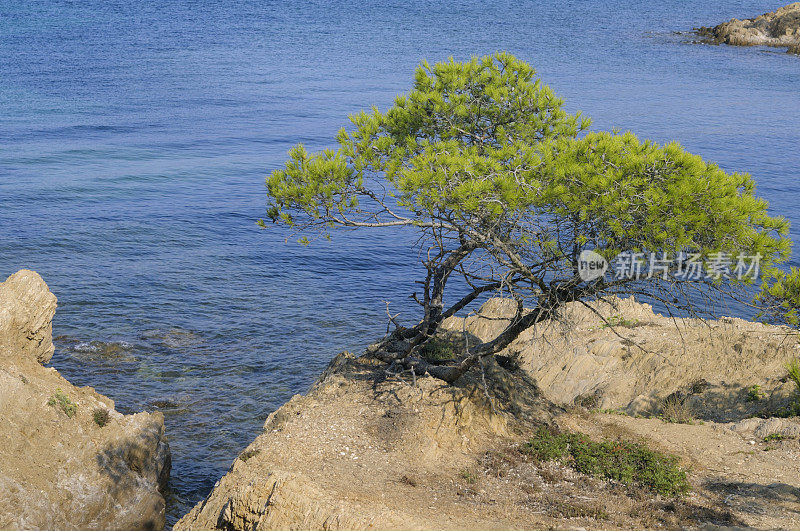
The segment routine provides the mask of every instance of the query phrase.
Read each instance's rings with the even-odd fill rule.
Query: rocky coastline
[[[754,18],[741,20],[735,18],[729,21],[713,27],[700,27],[694,29],[706,42],[742,46],[757,46],[786,47],[788,53],[800,55],[800,2],[796,2]]]
[[[0,529],[163,529],[165,521],[165,502],[161,491],[166,487],[171,461],[161,413],[121,414],[115,410],[114,402],[89,387],[77,388],[61,376],[55,368],[44,366],[53,356],[52,323],[57,301],[42,278],[34,271],[20,270],[0,285]]]
[[[487,361],[483,375],[464,376],[454,387],[432,378],[388,373],[370,352],[359,356],[340,354],[306,395],[297,395],[267,418],[263,433],[243,451],[211,493],[176,524],[175,530],[219,529],[234,530],[301,528],[348,529],[375,527],[406,529],[587,528],[617,529],[666,528],[760,528],[793,529],[800,527],[800,421],[772,416],[793,401],[796,391],[786,379],[785,364],[800,353],[799,336],[787,329],[728,318],[715,322],[659,316],[649,306],[627,299],[594,308],[617,325],[613,330],[595,314],[575,302],[561,319],[524,334],[505,352],[518,364],[512,371]],[[533,463],[520,457],[520,450],[538,425],[585,434],[597,440],[634,441],[670,452],[687,468],[692,493],[676,499],[623,488],[618,483],[591,478],[556,463]],[[476,317],[448,320],[451,338],[491,336],[514,314],[514,304],[498,299],[487,302]],[[664,411],[669,403],[680,404],[690,418],[670,419]]]
[[[175,525],[175,530],[249,530],[299,528],[493,529],[526,527],[628,529],[651,528],[799,528],[800,520],[800,420],[782,413],[797,400],[797,390],[786,376],[786,364],[800,356],[800,336],[793,330],[730,318],[708,321],[662,317],[647,305],[628,299],[611,300],[588,309],[578,303],[567,306],[560,318],[524,333],[505,350],[502,366],[492,359],[451,386],[436,379],[388,371],[372,346],[362,356],[340,353],[306,394],[298,395],[267,417],[262,433],[241,453],[210,493]],[[119,529],[162,529],[165,525],[163,490],[171,465],[162,416],[157,413],[119,414],[112,401],[87,387],[77,389],[46,365],[52,355],[52,319],[57,302],[38,273],[22,270],[0,285],[0,450],[0,528]],[[675,456],[692,490],[677,498],[580,472],[562,462],[532,460],[522,451],[541,428],[582,435],[612,445],[637,444]],[[494,335],[516,311],[506,299],[489,299],[475,316],[447,319],[442,337],[453,345]],[[668,410],[678,406],[683,419]]]

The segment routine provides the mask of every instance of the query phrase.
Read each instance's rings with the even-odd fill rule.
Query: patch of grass
[[[796,391],[794,399],[788,406],[779,408],[779,409],[773,412],[761,414],[763,417],[770,416],[785,418],[800,416],[800,362],[798,359],[794,359],[786,365],[787,374],[786,378],[792,381],[796,387]]]
[[[102,428],[108,423],[109,419],[109,413],[107,409],[103,408],[98,408],[93,411],[93,420],[98,426]]]
[[[631,328],[639,324],[639,321],[635,319],[630,320],[626,319],[621,315],[614,315],[609,317],[606,321],[601,327],[601,329],[616,327]]]
[[[786,407],[782,407],[774,411],[770,412],[762,413],[760,416],[763,418],[775,417],[780,418],[788,418],[793,417],[800,416],[800,400],[798,400]]]
[[[772,433],[763,438],[763,442],[779,441],[792,438],[792,437],[787,436],[780,433]]]
[[[605,441],[596,443],[583,433],[559,433],[549,428],[541,427],[529,442],[522,446],[521,451],[540,461],[558,460],[587,475],[615,480],[628,486],[637,485],[666,496],[677,496],[688,492],[690,488],[685,471],[679,467],[677,458],[650,449],[646,446],[638,443]]]
[[[454,347],[451,342],[441,338],[434,337],[428,340],[426,344],[422,347],[421,355],[426,361],[433,363],[438,363],[453,360],[456,356]]]
[[[473,484],[477,482],[477,475],[469,470],[464,469],[460,471],[459,476],[468,484]]]
[[[77,405],[60,389],[56,389],[56,392],[52,395],[48,401],[48,405],[60,408],[70,419],[77,413]]]
[[[705,379],[701,378],[693,382],[690,386],[690,394],[696,395],[704,392],[710,387],[710,383]]]
[[[795,383],[798,393],[800,393],[800,362],[798,359],[794,359],[787,364],[786,368],[788,373],[788,377]]]
[[[240,453],[239,459],[243,461],[244,462],[246,462],[251,458],[259,454],[261,450],[257,449],[252,449],[254,450],[250,450],[244,451],[241,455]]]
[[[762,400],[765,396],[764,392],[761,389],[760,385],[755,384],[748,388],[746,399],[747,402],[754,402]]]
[[[794,359],[788,363],[786,367],[788,374],[788,378],[792,380],[796,387],[796,391],[797,395],[795,401],[795,409],[800,411],[800,362],[798,359]]]
[[[605,520],[609,519],[609,515],[602,507],[591,505],[573,503],[562,501],[553,501],[552,506],[548,512],[551,517],[560,518],[591,518],[601,520]]]
[[[671,423],[690,424],[694,423],[693,414],[691,408],[686,402],[686,399],[674,394],[667,397],[662,404],[660,417],[663,421]]]
[[[590,394],[581,394],[576,396],[573,400],[574,405],[582,408],[590,410],[594,410],[598,408],[600,403],[600,397],[595,393]]]
[[[621,409],[605,408],[601,409],[595,410],[595,412],[605,414],[612,414],[622,416],[630,416],[627,412]]]

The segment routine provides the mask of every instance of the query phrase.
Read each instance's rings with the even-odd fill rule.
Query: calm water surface
[[[674,139],[726,169],[751,172],[775,213],[794,220],[793,238],[800,241],[800,59],[772,50],[693,45],[680,31],[775,9],[781,2],[622,1],[458,2],[207,2],[176,1],[98,2],[0,0],[0,277],[27,266],[41,273],[60,300],[54,327],[58,340],[53,364],[76,385],[92,385],[126,411],[163,410],[174,458],[170,523],[203,497],[260,429],[265,416],[293,394],[304,391],[331,357],[343,349],[358,349],[385,330],[385,299],[410,318],[414,273],[409,235],[399,232],[350,233],[306,248],[286,242],[281,231],[260,231],[253,222],[264,214],[264,175],[281,164],[289,147],[300,141],[315,149],[327,146],[348,114],[373,105],[386,108],[397,93],[407,90],[417,63],[507,50],[530,62],[574,111],[580,109],[593,118],[595,129],[621,128],[661,142]]]

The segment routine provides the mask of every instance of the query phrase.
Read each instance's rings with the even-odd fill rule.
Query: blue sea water
[[[792,236],[800,242],[800,59],[772,49],[692,45],[689,29],[774,10],[781,2],[672,0],[658,3],[639,0],[567,1],[334,1],[34,1],[0,0],[0,277],[24,267],[39,271],[60,300],[54,326],[57,350],[52,364],[76,385],[90,385],[114,399],[121,411],[160,410],[165,414],[174,462],[168,511],[170,523],[203,497],[260,429],[266,415],[295,393],[304,391],[332,356],[344,349],[359,349],[385,331],[385,301],[411,321],[415,255],[407,249],[412,235],[396,231],[338,234],[333,241],[299,247],[274,227],[262,232],[254,223],[265,211],[264,177],[283,162],[287,150],[299,141],[314,149],[329,146],[348,114],[375,105],[385,109],[397,94],[409,88],[416,64],[506,50],[531,63],[573,111],[579,109],[594,119],[594,129],[620,128],[660,142],[675,140],[727,170],[752,172],[773,213],[794,221]]]

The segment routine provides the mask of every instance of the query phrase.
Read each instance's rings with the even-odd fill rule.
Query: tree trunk
[[[427,373],[450,384],[452,384],[478,362],[480,358],[495,354],[503,350],[515,340],[521,333],[537,323],[553,316],[557,306],[542,307],[541,303],[538,307],[523,316],[520,311],[515,318],[496,338],[488,342],[477,345],[469,350],[468,356],[455,365],[434,365],[416,356],[410,356],[404,361],[404,365],[414,369],[416,373],[422,375]]]

